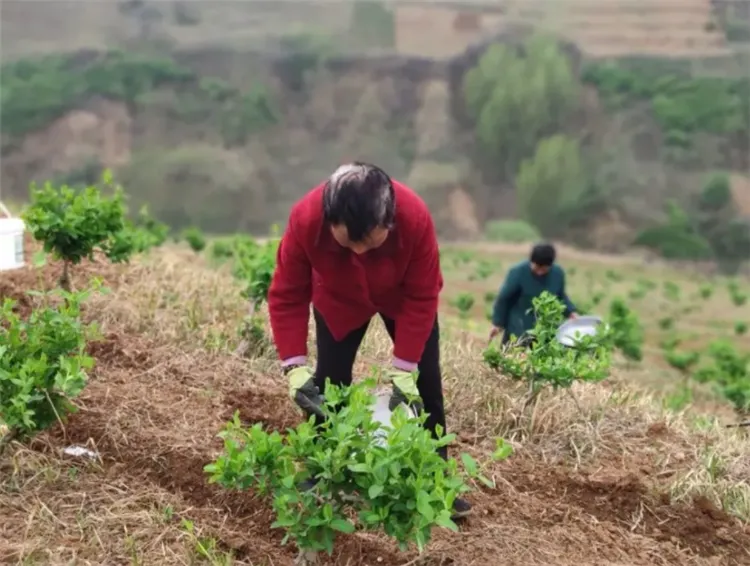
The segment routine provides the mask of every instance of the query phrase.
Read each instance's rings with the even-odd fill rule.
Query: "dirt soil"
[[[80,401],[81,407],[68,421],[33,440],[31,450],[55,460],[64,446],[83,445],[99,451],[101,467],[81,470],[81,474],[94,474],[96,481],[86,485],[85,497],[96,502],[98,493],[115,488],[149,497],[165,493],[179,503],[180,513],[208,530],[224,551],[232,551],[237,564],[291,566],[297,551],[291,545],[281,546],[282,531],[270,528],[274,518],[269,502],[246,493],[229,492],[207,483],[203,469],[222,448],[216,434],[236,410],[246,424],[258,422],[281,431],[301,419],[288,400],[284,385],[276,378],[245,375],[241,361],[225,355],[178,351],[164,344],[111,330],[89,350],[98,363],[90,383]],[[576,469],[547,463],[520,453],[493,468],[497,489],[478,488],[468,497],[474,506],[474,515],[461,524],[459,534],[436,528],[433,541],[421,559],[414,551],[402,553],[383,535],[364,533],[342,536],[333,556],[323,562],[332,565],[517,565],[736,565],[750,564],[750,530],[706,500],[698,499],[694,505],[674,505],[646,485],[641,463],[635,458],[619,462],[598,462],[595,467]],[[29,534],[20,505],[0,514],[0,540],[20,542]],[[32,286],[29,271],[3,273],[0,296],[22,297],[21,290]],[[123,532],[105,540],[91,563],[119,564],[113,549],[122,547]],[[17,563],[22,551],[13,544],[5,554],[0,543],[0,563]],[[52,487],[35,495],[47,505],[66,495]],[[111,267],[104,277],[115,286],[125,277],[123,268]],[[87,542],[60,535],[66,548]],[[42,279],[53,283],[57,268],[45,269]],[[181,564],[186,562],[163,559],[149,564]],[[656,427],[648,434],[658,438],[665,433]],[[0,474],[12,471],[0,460]]]

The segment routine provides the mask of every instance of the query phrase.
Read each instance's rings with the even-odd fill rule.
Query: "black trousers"
[[[326,377],[335,385],[351,385],[353,376],[352,372],[356,355],[369,325],[369,321],[351,332],[339,342],[335,340],[319,312],[314,309],[314,317],[316,328],[317,356],[317,365],[315,371],[315,383],[323,394]],[[442,426],[443,434],[447,434],[440,364],[439,337],[439,324],[436,316],[435,324],[428,339],[421,359],[418,363],[418,373],[417,385],[427,418],[424,426],[435,434],[436,425]],[[396,322],[382,315],[381,316],[391,340],[395,339]],[[441,456],[447,460],[447,446],[438,450]]]

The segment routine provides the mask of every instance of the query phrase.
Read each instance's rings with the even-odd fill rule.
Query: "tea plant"
[[[276,519],[272,526],[286,531],[283,544],[293,540],[300,551],[299,563],[315,563],[318,551],[332,553],[337,533],[382,529],[404,549],[414,543],[421,552],[430,541],[433,527],[438,526],[456,531],[457,527],[451,518],[453,503],[458,496],[470,490],[467,480],[475,478],[489,485],[495,484],[481,475],[477,462],[467,454],[461,454],[462,471],[454,458],[444,460],[436,450],[454,440],[454,434],[435,439],[423,426],[426,415],[411,419],[401,408],[392,413],[392,426],[384,429],[372,417],[370,408],[374,399],[369,390],[375,381],[367,380],[347,388],[326,384],[325,421],[316,431],[314,417],[283,434],[264,430],[262,422],[243,429],[237,414],[219,435],[224,441],[224,452],[205,469],[211,483],[238,490],[254,489],[258,494],[271,497]],[[509,445],[499,442],[494,458],[506,458],[510,453]]]
[[[714,286],[710,284],[705,284],[700,286],[699,293],[700,297],[704,300],[710,299],[713,294],[714,290]]]
[[[47,182],[40,189],[33,183],[31,189],[31,203],[21,215],[34,238],[43,243],[44,252],[52,254],[55,259],[63,261],[63,270],[58,284],[65,290],[70,290],[71,283],[69,270],[71,265],[77,265],[84,259],[94,260],[94,252],[99,249],[113,262],[127,261],[134,250],[132,233],[128,229],[126,221],[126,210],[122,188],[114,184],[111,172],[105,171],[102,180],[103,188],[113,191],[111,198],[103,196],[99,187],[90,186],[78,191],[64,185],[58,188]]]
[[[473,308],[475,300],[473,296],[469,293],[460,293],[455,299],[452,303],[459,311],[459,317],[465,319],[469,317],[471,309]]]
[[[596,336],[582,336],[573,347],[566,347],[557,340],[557,331],[564,319],[565,306],[553,295],[545,291],[532,301],[536,319],[535,326],[529,333],[530,345],[525,348],[515,348],[503,353],[492,345],[484,351],[485,362],[492,368],[498,370],[514,379],[528,382],[530,394],[528,402],[535,398],[541,389],[548,385],[555,389],[568,388],[577,380],[588,382],[599,382],[607,377],[611,362],[609,333],[602,327]]]
[[[481,280],[485,280],[491,275],[498,269],[502,267],[492,263],[487,260],[481,260],[477,266],[475,272],[471,274],[468,278],[469,281]]]
[[[169,227],[165,224],[155,219],[150,213],[147,206],[145,204],[139,211],[135,220],[132,224],[131,229],[134,235],[134,247],[136,252],[144,252],[152,248],[162,246],[166,241],[169,234]]]
[[[643,358],[642,349],[644,341],[644,333],[643,328],[637,316],[627,305],[622,299],[616,298],[611,302],[609,312],[609,322],[611,329],[613,345],[622,352],[625,357],[631,360],[639,361]]]
[[[746,303],[747,299],[747,294],[740,289],[739,284],[735,281],[731,281],[728,285],[728,289],[732,303],[738,307],[742,306]]]
[[[238,355],[261,355],[267,349],[270,344],[265,332],[262,317],[258,311],[267,298],[276,264],[276,258],[279,242],[279,238],[272,238],[263,244],[259,245],[255,242],[236,243],[234,255],[233,275],[245,284],[241,295],[250,301],[250,306],[248,315],[243,322],[239,332],[241,341],[237,351]]]
[[[87,341],[95,336],[96,327],[81,322],[81,305],[91,291],[72,293],[60,290],[47,293],[29,292],[30,295],[44,298],[43,306],[33,309],[27,320],[14,311],[16,301],[6,298],[0,310],[0,421],[10,430],[5,439],[24,438],[48,427],[74,410],[71,400],[83,390],[87,381],[87,371],[93,367],[94,361],[85,351]]]
[[[750,354],[739,352],[731,342],[723,340],[719,340],[710,344],[707,353],[710,363],[698,369],[694,374],[694,378],[700,382],[715,384],[720,393],[731,402],[739,413],[745,413],[750,411]]]
[[[187,242],[189,246],[195,253],[199,253],[205,249],[206,245],[206,238],[202,231],[197,227],[193,226],[185,229],[182,234],[183,239]]]
[[[700,353],[693,351],[678,351],[674,349],[667,349],[664,353],[665,359],[669,365],[679,371],[683,378],[682,390],[684,394],[690,390],[688,381],[693,368],[700,361]]]
[[[678,285],[671,281],[665,281],[663,284],[663,291],[664,297],[671,301],[676,302],[680,300],[680,296],[681,290]]]

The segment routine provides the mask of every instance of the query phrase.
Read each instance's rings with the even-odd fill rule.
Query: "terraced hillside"
[[[726,55],[730,53],[723,33],[714,23],[711,3],[707,0],[510,0],[477,2],[429,3],[422,0],[406,0],[396,4],[397,49],[401,52],[424,55],[440,55],[463,50],[480,36],[496,33],[517,24],[525,24],[542,27],[556,32],[573,42],[587,55],[595,57],[614,57],[634,55],[647,55],[671,57],[701,57]]]

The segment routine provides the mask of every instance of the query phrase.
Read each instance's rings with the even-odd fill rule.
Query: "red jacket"
[[[378,313],[396,321],[394,357],[414,363],[419,361],[436,319],[439,296],[443,283],[439,260],[439,250],[432,217],[424,201],[414,192],[404,185],[394,181],[396,211],[395,226],[382,246],[359,256],[336,242],[323,219],[322,195],[324,184],[318,185],[294,205],[278,249],[277,262],[268,297],[271,325],[278,354],[282,360],[306,355],[310,303],[320,312],[335,339],[340,340]]]

